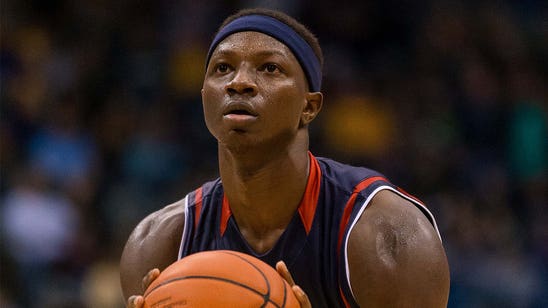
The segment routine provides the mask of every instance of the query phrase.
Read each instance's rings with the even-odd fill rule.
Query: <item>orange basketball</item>
[[[174,263],[161,272],[158,278],[154,280],[144,293],[145,303],[144,307],[156,308],[163,307],[284,307],[301,307],[293,293],[289,284],[268,264],[252,256],[240,252],[224,250],[217,250],[192,254]]]

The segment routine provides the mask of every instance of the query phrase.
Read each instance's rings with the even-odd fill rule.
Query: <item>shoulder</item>
[[[386,180],[385,176],[377,171],[368,168],[355,166],[339,162],[328,158],[320,157],[316,157],[322,173],[322,177],[328,181],[344,189],[352,191],[357,185],[365,180],[374,178]]]
[[[147,245],[157,245],[157,239],[169,239],[173,234],[183,230],[184,224],[185,207],[186,197],[161,209],[147,216],[139,223],[130,236],[129,241],[136,241],[140,244]]]
[[[161,270],[177,260],[177,256],[182,232],[184,227],[185,198],[179,201],[169,205],[151,214],[145,218],[138,224],[129,237],[122,254],[120,264],[120,273],[123,292],[126,297],[142,293],[140,284],[142,279],[148,271],[154,268],[158,268]]]
[[[377,193],[358,221],[349,238],[348,251],[348,261],[352,291],[359,304],[363,306],[399,306],[442,307],[447,304],[449,285],[449,274],[447,261],[441,241],[435,229],[425,215],[415,206],[395,193],[388,190],[383,190]]]

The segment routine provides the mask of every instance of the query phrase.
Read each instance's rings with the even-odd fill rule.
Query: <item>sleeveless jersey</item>
[[[298,209],[287,227],[271,250],[263,254],[257,254],[250,247],[239,230],[223,191],[222,181],[218,179],[207,183],[187,195],[183,201],[185,207],[185,224],[178,258],[202,251],[227,249],[243,252],[254,256],[273,266],[281,259],[285,262],[296,283],[307,293],[313,307],[358,307],[353,295],[349,277],[349,268],[347,260],[347,248],[349,235],[357,221],[374,196],[381,190],[391,190],[417,206],[426,216],[439,234],[434,218],[428,209],[418,200],[389,182],[382,174],[366,168],[349,166],[326,158],[315,157],[309,152],[310,170],[306,189]]]

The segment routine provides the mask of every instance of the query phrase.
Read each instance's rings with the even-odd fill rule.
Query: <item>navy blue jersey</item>
[[[273,266],[281,259],[285,262],[296,283],[307,293],[313,307],[353,307],[358,306],[353,296],[349,278],[347,255],[348,236],[360,216],[377,192],[386,189],[393,191],[410,201],[423,211],[437,231],[437,227],[432,215],[422,203],[392,184],[381,174],[370,169],[345,165],[326,158],[316,158],[310,153],[310,172],[305,192],[298,209],[284,232],[271,250],[263,254],[257,254],[250,247],[239,230],[236,222],[231,213],[230,206],[224,194],[222,181],[219,179],[205,184],[185,197],[185,225],[179,254],[179,258],[202,251],[226,249],[243,252],[254,256]]]

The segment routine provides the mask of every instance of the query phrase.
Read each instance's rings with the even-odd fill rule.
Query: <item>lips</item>
[[[226,108],[223,111],[223,116],[235,115],[238,116],[248,116],[257,117],[258,115],[250,104],[246,102],[232,102],[228,104],[227,104]]]

